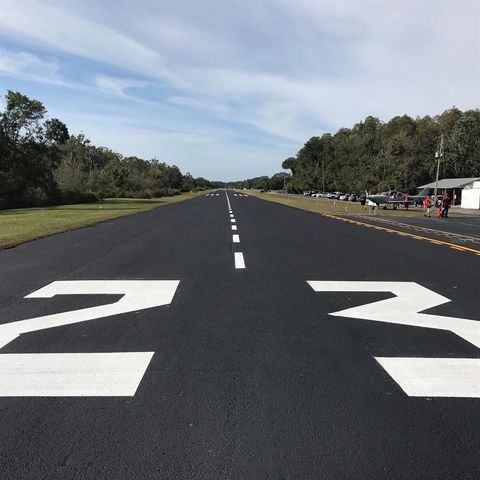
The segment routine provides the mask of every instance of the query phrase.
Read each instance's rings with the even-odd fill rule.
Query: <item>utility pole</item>
[[[437,206],[438,196],[437,198],[438,187],[439,177],[440,163],[443,158],[444,140],[444,135],[442,132],[441,136],[440,147],[435,154],[435,155],[437,159],[437,165],[436,178],[434,194],[435,200],[435,207]]]

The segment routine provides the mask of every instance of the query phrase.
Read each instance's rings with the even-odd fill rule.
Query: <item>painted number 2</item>
[[[154,352],[112,352],[108,353],[5,354],[0,354],[0,396],[133,396],[149,364]],[[111,316],[170,304],[180,281],[149,281],[145,280],[125,281],[91,281],[60,281],[54,282],[32,293],[24,298],[50,298],[56,295],[102,294],[123,295],[120,299],[114,303],[64,312],[17,321],[0,325],[0,348],[4,346],[22,334]]]

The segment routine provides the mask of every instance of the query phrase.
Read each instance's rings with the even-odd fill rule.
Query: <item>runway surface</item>
[[[39,240],[0,253],[0,478],[7,479],[462,479],[480,479],[480,336],[479,255],[270,203],[236,192],[222,190],[196,199]]]

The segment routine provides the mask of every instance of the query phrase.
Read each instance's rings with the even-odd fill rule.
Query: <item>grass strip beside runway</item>
[[[248,190],[243,193],[262,199],[288,206],[316,213],[333,215],[356,214],[368,215],[370,211],[372,217],[378,216],[401,217],[419,217],[423,216],[423,209],[419,208],[413,208],[409,209],[399,208],[394,210],[391,206],[385,210],[382,208],[375,208],[375,215],[373,207],[363,206],[358,202],[350,202],[337,200],[335,201],[323,198],[315,198],[272,192],[263,193],[258,190]]]
[[[55,234],[93,225],[104,221],[168,205],[206,194],[203,192],[197,193],[185,193],[175,196],[150,199],[107,199],[98,202],[82,204],[15,209],[0,211],[0,249],[9,248],[25,242]]]

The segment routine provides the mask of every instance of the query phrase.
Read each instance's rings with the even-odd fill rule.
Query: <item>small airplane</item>
[[[399,205],[406,205],[408,209],[408,204],[413,204],[417,205],[422,203],[424,199],[429,196],[430,188],[426,188],[416,195],[412,196],[409,195],[396,190],[392,190],[378,194],[372,195],[367,195],[366,199],[378,206],[382,205],[385,210],[390,204],[395,210]]]

